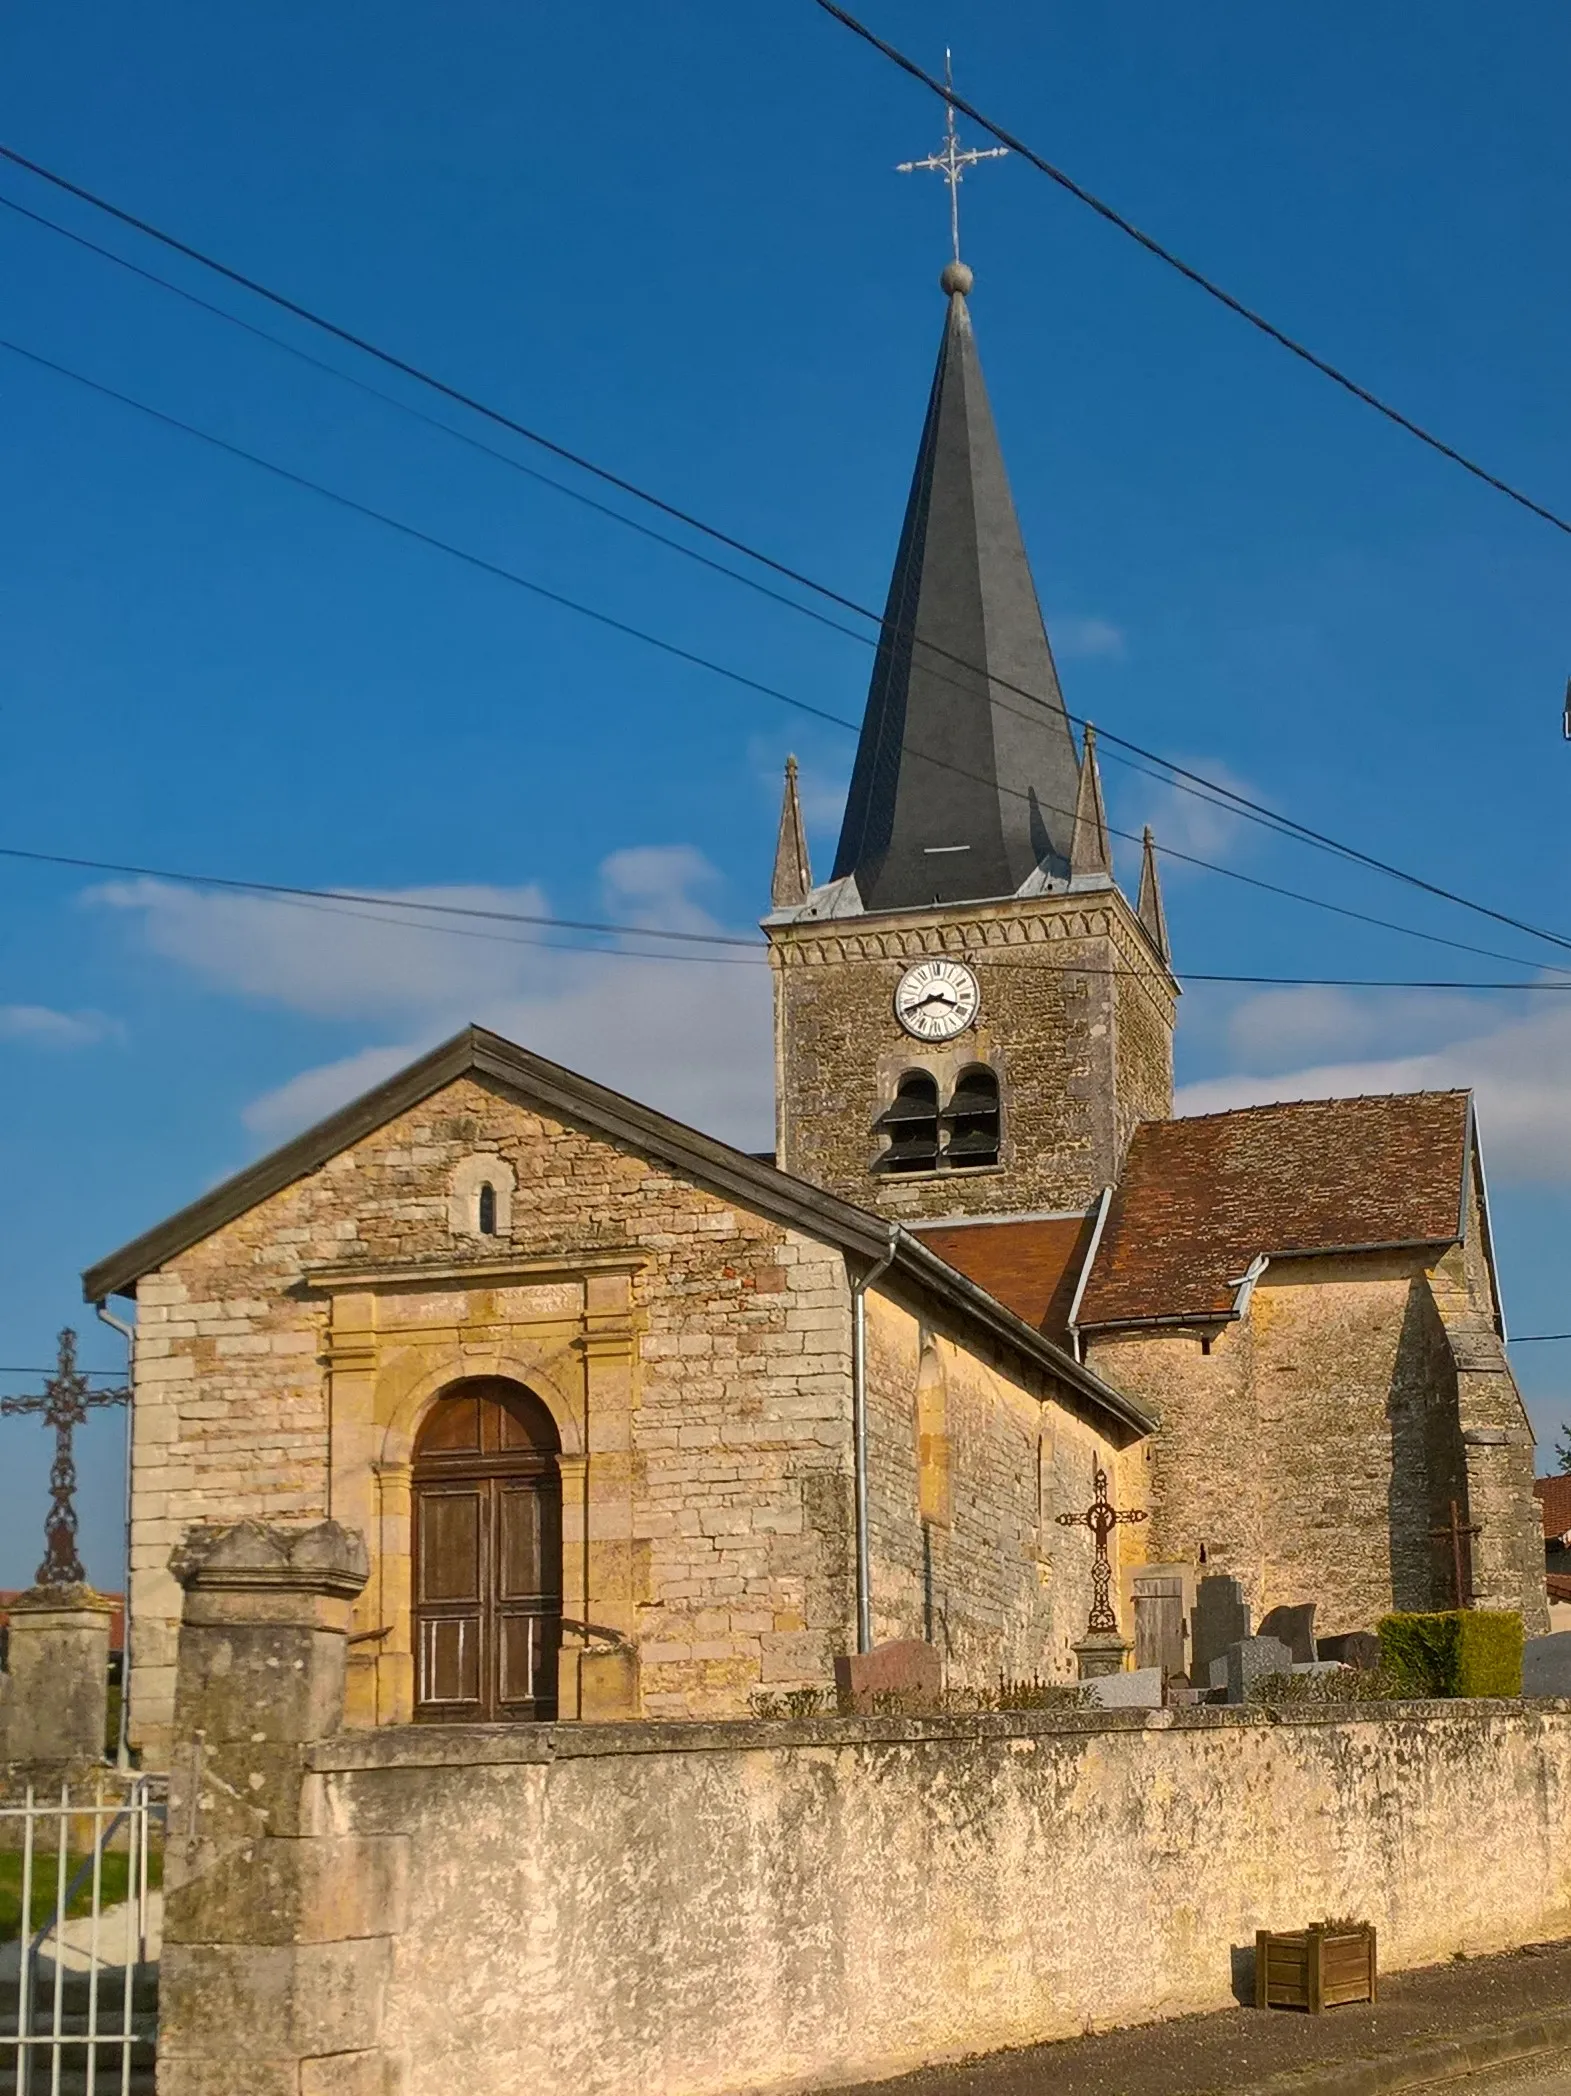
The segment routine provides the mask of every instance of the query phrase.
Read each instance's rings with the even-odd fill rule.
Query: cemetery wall
[[[1351,1914],[1378,1924],[1383,1967],[1400,1968],[1571,1933],[1571,1704],[1414,1706],[1286,1722],[1247,1710],[753,1724],[347,1733],[308,1749],[306,1823],[332,1830],[339,1857],[396,1845],[407,1859],[375,2044],[412,2096],[463,2086],[467,2096],[631,2096],[786,2090],[887,2075],[933,2060],[1230,2005],[1256,1930]]]

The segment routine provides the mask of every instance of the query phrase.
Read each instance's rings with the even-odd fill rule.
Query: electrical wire
[[[822,11],[960,113],[965,114],[1008,149],[1219,304],[1420,443],[1562,533],[1571,535],[1571,522],[1431,432],[1281,328],[1146,232],[959,94],[833,0],[813,0]]]
[[[0,348],[30,363],[388,529],[686,663],[853,734],[859,731],[855,722],[603,612],[345,494],[15,342],[0,337]],[[1169,846],[1154,847],[1165,857],[1347,919],[1442,946],[1523,967],[1535,965],[1523,958],[1398,923],[1277,884]],[[915,748],[913,756],[956,775],[991,786],[996,782]],[[1143,843],[1143,837],[1109,824],[1109,835],[1133,843]],[[697,934],[671,934],[691,943],[713,943]],[[1075,810],[1056,806],[1044,810],[1073,819]],[[1016,788],[1001,785],[1000,790],[1025,800],[1032,797]],[[135,866],[97,869],[138,874]],[[593,931],[601,927],[588,924],[571,928]]]
[[[515,434],[731,550],[855,614],[877,622],[878,614],[833,588],[754,547],[473,396],[184,241],[10,147],[0,144],[1,158],[271,304]],[[1165,778],[1181,790],[1203,789],[1205,795],[1216,795],[1240,816],[1449,903],[1571,952],[1571,939],[1445,888],[1290,818],[1106,729],[1102,740],[1162,767]],[[903,54],[882,43],[853,18],[838,8],[829,10],[891,58],[988,129],[995,127],[968,103],[941,87]],[[1188,269],[1092,197],[1077,190],[1085,199],[1178,267]],[[926,652],[977,674],[991,674],[946,651],[924,643]],[[1039,695],[992,676],[992,683],[1041,707],[1045,703]],[[1015,141],[1011,147],[1058,179],[1069,180]],[[786,699],[802,711],[845,724],[802,701]],[[1361,391],[1332,370],[1332,375],[1362,396]],[[1551,521],[1571,529],[1546,511]],[[1226,293],[1216,292],[1227,303],[1233,303]],[[1254,318],[1247,308],[1238,308],[1246,317]],[[1474,468],[1494,485],[1493,477]],[[1195,279],[1211,290],[1207,279]]]

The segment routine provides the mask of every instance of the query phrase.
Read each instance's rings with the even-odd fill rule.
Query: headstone
[[[1277,1606],[1266,1613],[1258,1628],[1258,1635],[1278,1638],[1290,1647],[1295,1664],[1308,1664],[1317,1658],[1314,1630],[1315,1603],[1307,1603]]]
[[[942,1659],[937,1647],[923,1640],[910,1639],[885,1643],[866,1653],[837,1657],[834,1661],[838,1706],[844,1715],[872,1715],[882,1703],[885,1710],[895,1707],[936,1709],[942,1695]]]
[[[1163,1700],[1162,1668],[1154,1666],[1093,1678],[1088,1685],[1092,1702],[1102,1708],[1161,1708]]]
[[[1185,1666],[1182,1573],[1148,1569],[1135,1572],[1132,1583],[1135,1646],[1134,1663],[1137,1671],[1156,1666],[1166,1674],[1182,1672]]]
[[[1525,1641],[1523,1652],[1522,1695],[1530,1697],[1571,1697],[1571,1631],[1561,1631]]]
[[[1291,1673],[1293,1661],[1290,1648],[1278,1638],[1258,1636],[1240,1640],[1229,1646],[1224,1658],[1227,1702],[1244,1703],[1251,1687],[1264,1678]]]
[[[1231,1645],[1250,1636],[1250,1613],[1239,1583],[1226,1574],[1210,1574],[1199,1582],[1191,1618],[1191,1679],[1208,1680],[1212,1661],[1222,1656]]]
[[[1348,1666],[1367,1672],[1377,1671],[1381,1663],[1380,1639],[1373,1633],[1360,1631],[1317,1638],[1317,1656],[1322,1659],[1337,1660]]]

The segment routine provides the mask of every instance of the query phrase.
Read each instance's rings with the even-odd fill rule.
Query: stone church
[[[1116,884],[1092,732],[1076,747],[1011,498],[967,310],[970,271],[946,268],[946,317],[836,857],[828,882],[813,883],[793,769],[788,769],[766,929],[776,998],[776,1152],[748,1156],[493,1035],[472,1028],[89,1270],[87,1299],[135,1298],[131,1576],[132,1736],[155,1759],[170,1729],[179,1591],[169,1560],[197,1523],[338,1519],[366,1535],[372,1564],[350,1647],[353,1722],[740,1715],[758,1692],[824,1686],[838,1657],[901,1637],[936,1645],[952,1682],[1073,1677],[1097,1592],[1087,1511],[1099,1487],[1129,1520],[1115,1529],[1111,1603],[1126,1634],[1137,1566],[1231,1572],[1256,1608],[1315,1600],[1322,1632],[1368,1629],[1386,1609],[1452,1606],[1459,1577],[1478,1605],[1545,1615],[1531,1432],[1506,1360],[1478,1136],[1466,1093],[1314,1101],[1174,1120],[1172,1051],[1178,994],[1150,834],[1133,903]],[[1445,1539],[1451,1521],[1472,1533],[1465,1564]]]

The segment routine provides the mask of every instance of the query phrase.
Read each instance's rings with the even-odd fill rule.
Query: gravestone
[[[1165,1674],[1181,1673],[1185,1667],[1182,1572],[1147,1568],[1135,1572],[1132,1583],[1135,1649],[1134,1664],[1137,1671],[1155,1667]]]
[[[909,1709],[936,1709],[942,1694],[942,1657],[935,1646],[922,1640],[913,1639],[887,1642],[866,1653],[836,1657],[834,1664],[838,1706],[842,1715],[871,1715],[882,1701],[886,1710],[895,1702]]]
[[[1199,1581],[1191,1617],[1191,1679],[1209,1681],[1212,1661],[1222,1657],[1230,1646],[1250,1635],[1250,1612],[1238,1582],[1226,1574],[1210,1574]]]
[[[1571,1631],[1561,1631],[1525,1641],[1523,1649],[1522,1694],[1529,1697],[1571,1697]]]
[[[1322,1637],[1317,1640],[1317,1656],[1323,1659],[1339,1661],[1348,1666],[1367,1672],[1377,1671],[1382,1663],[1379,1638],[1372,1632],[1361,1631]]]
[[[1258,1627],[1258,1635],[1278,1638],[1290,1648],[1295,1664],[1309,1664],[1317,1658],[1314,1630],[1315,1603],[1308,1603],[1278,1606],[1267,1612]]]
[[[1102,1708],[1161,1708],[1163,1700],[1163,1671],[1158,1665],[1094,1678],[1087,1683],[1092,1703]]]
[[[8,1669],[0,1712],[0,1744],[6,1761],[27,1764],[100,1763],[106,1751],[108,1672],[112,1603],[83,1583],[61,1586],[35,1586],[10,1601]]]
[[[1233,1704],[1246,1702],[1251,1686],[1270,1676],[1290,1674],[1293,1665],[1291,1649],[1277,1637],[1256,1636],[1240,1640],[1229,1646],[1222,1660],[1227,1703]]]

